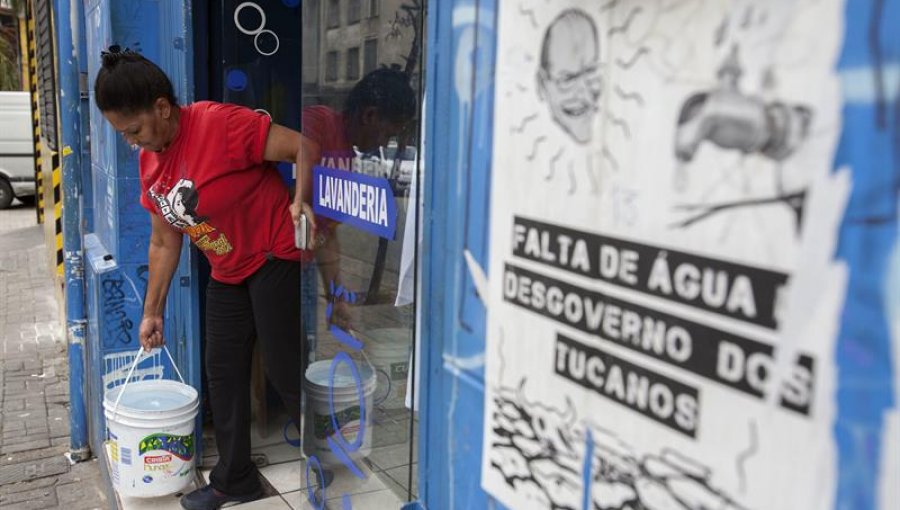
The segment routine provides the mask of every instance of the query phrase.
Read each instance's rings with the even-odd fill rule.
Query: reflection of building
[[[303,82],[304,104],[324,104],[339,108],[347,92],[366,73],[382,65],[394,65],[405,66],[415,39],[415,32],[410,14],[401,7],[420,3],[413,0],[309,0],[304,2],[303,20]]]
[[[20,18],[21,14],[15,11],[10,0],[0,0],[0,90],[11,90],[15,91],[27,89],[27,83],[23,80],[26,74],[24,54],[24,19]]]

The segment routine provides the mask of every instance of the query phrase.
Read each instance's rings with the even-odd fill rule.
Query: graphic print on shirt
[[[199,203],[199,195],[192,180],[180,179],[168,192],[158,193],[155,187],[148,190],[148,194],[158,206],[161,216],[173,226],[184,231],[188,235],[198,248],[204,251],[211,251],[217,255],[221,256],[231,252],[233,248],[224,233],[219,232],[207,222],[207,218],[198,214],[196,209]]]

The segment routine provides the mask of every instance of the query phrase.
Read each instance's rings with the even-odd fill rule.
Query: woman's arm
[[[310,204],[312,200],[312,168],[320,158],[321,151],[318,144],[300,134],[300,133],[277,124],[271,124],[264,152],[264,159],[268,161],[288,161],[296,163],[296,181],[294,198],[290,208],[293,220],[295,224],[299,223],[299,217],[301,213],[306,215],[312,228],[312,238],[315,239],[316,233],[315,217]]]
[[[143,317],[139,330],[139,338],[141,346],[148,351],[153,348],[162,346],[165,342],[163,335],[163,313],[170,282],[178,265],[183,241],[183,235],[166,224],[164,220],[155,214],[151,214],[151,225],[152,229],[148,256],[149,260],[148,281],[144,305]]]

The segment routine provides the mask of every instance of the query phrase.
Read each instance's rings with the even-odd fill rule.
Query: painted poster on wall
[[[831,509],[836,468],[832,429],[835,372],[833,350],[846,283],[846,269],[833,259],[836,235],[850,187],[849,172],[831,167],[841,124],[839,84],[834,68],[842,38],[842,1],[826,0],[704,2],[686,1],[516,1],[499,3],[487,347],[483,488],[506,506],[516,509],[705,509]]]

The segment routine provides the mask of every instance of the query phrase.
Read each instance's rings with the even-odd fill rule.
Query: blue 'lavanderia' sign
[[[397,208],[392,189],[387,179],[374,177],[362,174],[319,166],[313,168],[313,209],[315,213],[355,227],[378,236],[393,240],[395,236]]]

